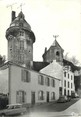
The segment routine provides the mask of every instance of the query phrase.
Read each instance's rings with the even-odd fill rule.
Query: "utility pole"
[[[56,41],[56,38],[60,35],[53,35],[53,36],[55,39]]]

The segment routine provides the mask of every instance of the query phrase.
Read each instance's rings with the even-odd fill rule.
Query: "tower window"
[[[58,57],[60,55],[59,51],[57,51],[56,54]]]
[[[22,27],[23,27],[23,23],[19,23],[19,26]]]
[[[23,30],[22,32],[21,30],[19,33],[20,36],[23,36],[24,34]]]

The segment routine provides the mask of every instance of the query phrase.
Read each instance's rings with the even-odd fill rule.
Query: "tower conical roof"
[[[31,27],[25,19],[25,17],[22,11],[18,14],[18,15],[14,20],[13,22],[12,20],[12,24],[11,22],[10,27],[17,26],[24,28],[27,30],[31,31]]]
[[[34,43],[35,41],[35,36],[32,30],[31,31],[31,27],[25,19],[25,17],[22,11],[18,14],[18,15],[11,23],[9,28],[7,29],[6,34],[6,39],[10,33],[12,35],[13,32],[16,32],[13,34],[15,34],[20,30],[22,29],[23,30],[27,31],[32,39]]]

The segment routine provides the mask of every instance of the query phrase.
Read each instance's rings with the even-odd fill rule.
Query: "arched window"
[[[56,53],[57,56],[60,56],[60,52],[58,50]]]
[[[55,100],[55,92],[52,92],[51,95],[51,100]]]
[[[44,92],[43,91],[39,91],[38,94],[38,99],[40,100],[44,100]]]

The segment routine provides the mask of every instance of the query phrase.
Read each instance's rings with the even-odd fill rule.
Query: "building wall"
[[[51,63],[54,59],[55,60],[58,62],[62,65],[63,63],[63,50],[56,40],[54,42],[48,50],[46,48],[45,51],[43,55],[43,61]]]
[[[30,61],[33,61],[33,42],[31,38],[29,36],[26,31],[22,30],[19,32],[20,31],[16,32],[18,34],[15,34],[15,32],[12,33],[16,35],[17,36],[9,35],[8,38],[8,60],[11,61],[21,64],[27,64],[28,67],[30,67]]]
[[[47,93],[46,93],[48,90],[49,94],[49,101],[53,101],[59,98],[59,80],[55,79],[55,87],[52,87],[51,84],[51,80],[55,78],[49,77],[50,81],[50,86],[46,86],[45,79],[49,76],[44,75],[40,73],[34,72],[36,71],[30,71],[29,69],[30,77],[30,82],[23,82],[22,79],[22,69],[25,69],[17,66],[12,65],[11,68],[10,72],[11,76],[10,74],[11,81],[10,79],[11,84],[10,89],[10,103],[16,103],[17,99],[16,101],[17,97],[16,98],[17,91],[21,90],[24,91],[25,91],[25,103],[31,103],[32,95],[31,97],[31,92],[35,92],[35,103],[39,103],[43,102],[42,103],[47,101]],[[38,76],[41,75],[42,75],[44,79],[44,84],[42,85],[38,83]],[[43,91],[44,93],[44,99],[40,100],[39,98],[38,100],[38,93],[39,91]],[[55,92],[55,99],[52,100],[51,97],[51,93],[54,92]]]
[[[71,71],[70,66],[65,66],[64,71],[63,71],[63,86],[62,87],[63,87],[62,93],[63,95],[71,95],[72,92],[75,92],[75,85],[74,85],[74,73]],[[66,90],[65,93],[64,90]],[[68,93],[68,91],[70,92]],[[66,75],[65,74],[66,74]],[[65,83],[66,82],[66,83]],[[68,83],[69,83],[69,84]],[[69,86],[68,86],[69,85]],[[72,86],[71,85],[72,85]]]
[[[52,60],[54,61],[47,66],[40,70],[40,72],[51,76],[56,78],[60,80],[63,78],[63,66],[62,66],[57,62],[55,61],[57,60]]]
[[[8,86],[9,86],[8,77],[8,73],[9,69],[8,68],[4,69],[1,69],[0,67],[0,93],[7,94],[9,93]]]

